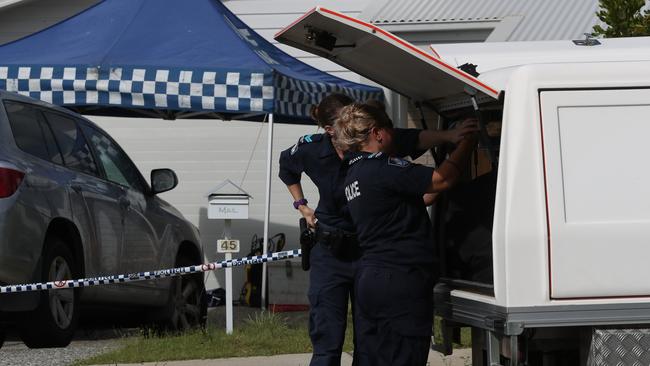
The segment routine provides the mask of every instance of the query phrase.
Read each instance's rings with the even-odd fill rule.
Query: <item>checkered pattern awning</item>
[[[247,72],[223,72],[204,70],[163,69],[128,67],[100,68],[96,67],[26,66],[0,66],[0,89],[15,92],[58,105],[90,106],[90,105],[156,109],[233,112],[273,112],[274,90],[272,76],[263,73]]]
[[[312,106],[317,105],[323,98],[332,93],[340,93],[345,94],[360,102],[364,102],[370,99],[383,100],[383,93],[378,89],[373,89],[363,90],[356,88],[343,87],[337,84],[333,84],[320,82],[313,82],[293,79],[277,73],[275,80],[276,87],[275,112],[281,115],[291,116],[305,118],[309,118]]]
[[[183,111],[198,111],[228,113],[275,113],[286,116],[309,119],[311,107],[327,95],[334,92],[344,93],[359,101],[383,98],[381,92],[344,87],[336,84],[298,80],[280,74],[230,71],[225,72],[202,70],[164,69],[129,67],[114,67],[108,68],[73,66],[0,66],[0,89],[15,92],[51,103],[66,106],[117,106],[125,108],[159,109]]]

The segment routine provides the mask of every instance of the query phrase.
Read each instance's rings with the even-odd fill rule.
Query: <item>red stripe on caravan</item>
[[[324,8],[317,8],[316,10],[326,13],[348,20],[368,28],[387,37],[414,52],[438,64],[444,68],[473,83],[479,85],[483,88],[487,89],[492,95],[494,98],[498,98],[499,92],[466,73],[458,69],[447,64],[427,53],[409,43],[382,29],[373,25],[343,14]]]

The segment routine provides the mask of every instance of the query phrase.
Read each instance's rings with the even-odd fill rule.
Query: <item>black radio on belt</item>
[[[303,271],[308,271],[310,268],[310,253],[312,248],[315,243],[313,231],[308,227],[307,222],[305,218],[301,218],[299,221],[300,231],[300,244],[302,253],[301,258],[301,263]]]

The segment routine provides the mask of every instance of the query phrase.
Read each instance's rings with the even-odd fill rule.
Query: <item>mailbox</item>
[[[249,195],[228,195],[212,194],[209,196],[208,217],[210,219],[248,219]]]
[[[227,180],[211,190],[208,194],[208,219],[249,219],[249,199],[252,197],[242,189],[229,180]]]
[[[232,239],[232,219],[248,219],[249,215],[249,199],[252,198],[248,193],[228,179],[215,187],[207,194],[208,202],[208,219],[224,219],[224,239],[218,240],[217,247],[217,253],[224,253],[225,260],[232,260],[232,253],[238,253],[240,249],[239,240]],[[227,334],[233,334],[233,299],[232,268],[225,268],[226,297],[226,328]]]

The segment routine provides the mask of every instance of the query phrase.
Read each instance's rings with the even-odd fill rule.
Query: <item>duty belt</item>
[[[331,251],[334,256],[338,259],[346,261],[353,261],[358,259],[361,253],[359,244],[355,233],[351,233],[343,230],[337,229],[330,230],[322,228],[319,226],[316,231],[316,242],[319,243]]]

